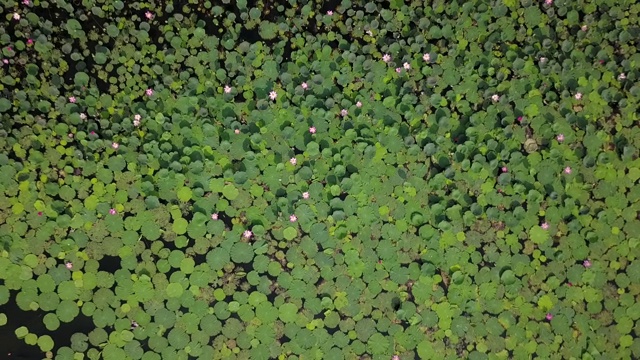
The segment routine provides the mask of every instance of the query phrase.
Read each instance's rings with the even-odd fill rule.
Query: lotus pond
[[[404,1],[240,0],[236,1],[0,0],[0,216],[0,357],[31,359],[252,359],[640,359],[640,131],[639,127],[640,3],[630,0],[468,0]]]

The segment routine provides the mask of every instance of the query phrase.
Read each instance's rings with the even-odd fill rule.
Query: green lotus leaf
[[[60,322],[58,318],[55,314],[51,313],[47,313],[43,318],[43,322],[48,331],[54,331],[59,328],[60,324]]]
[[[285,239],[290,241],[296,238],[298,234],[297,230],[293,227],[288,227],[284,229],[283,234]]]
[[[254,256],[254,252],[252,247],[249,243],[239,242],[233,245],[230,252],[231,260],[235,263],[250,263]]]
[[[172,227],[172,229],[176,234],[181,235],[186,233],[187,232],[188,222],[186,219],[182,218],[178,218],[174,220]]]
[[[229,200],[234,200],[238,197],[239,193],[239,192],[236,187],[230,184],[226,184],[222,189],[222,192],[225,197]]]
[[[180,283],[171,283],[167,285],[166,292],[168,297],[171,298],[177,298],[183,295],[184,289]]]

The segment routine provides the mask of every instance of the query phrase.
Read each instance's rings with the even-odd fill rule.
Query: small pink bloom
[[[399,67],[395,69],[397,73],[401,73],[402,69],[403,68]]]
[[[13,50],[11,46],[7,46],[7,50],[9,51],[13,51]]]
[[[428,62],[432,59],[430,59],[430,55],[429,53],[425,53],[423,56],[423,60],[427,62]]]
[[[310,126],[309,131],[311,134],[315,134],[316,133],[316,129],[315,127],[311,127]]]
[[[593,265],[592,264],[589,259],[587,259],[583,261],[583,265],[585,268],[589,268]]]
[[[74,136],[73,133],[69,133],[68,136],[71,140]]]
[[[275,100],[277,97],[277,92],[275,91],[271,91],[269,94],[269,96],[271,100]]]
[[[135,116],[134,114],[134,119],[138,121],[142,120],[141,119],[141,115],[140,114],[136,114]]]
[[[117,150],[119,148],[119,144],[117,142],[113,142],[111,146],[113,149]]]
[[[342,109],[340,114],[341,114],[342,117],[344,117],[348,115],[348,111],[346,109]]]
[[[294,157],[292,157],[289,161],[292,165],[296,165],[297,163],[297,159]]]
[[[549,228],[549,224],[547,222],[543,222],[541,225],[542,229],[547,230]]]
[[[24,0],[21,2],[25,5],[29,5],[30,3],[30,1],[28,0]]]
[[[116,215],[117,211],[113,208],[112,207],[109,211],[110,214],[112,215]]]
[[[18,13],[14,12],[13,15],[13,19],[16,20],[20,20],[21,17]]]
[[[588,28],[587,29],[587,25],[582,25],[581,28],[582,31],[585,32],[586,32]]]
[[[297,220],[297,216],[295,215],[290,215],[290,222],[296,222]]]
[[[507,167],[503,167],[501,168],[502,172],[507,172],[508,170],[508,168]]]
[[[2,60],[4,64],[8,64],[9,63],[8,59],[4,59]]]
[[[356,104],[356,107],[361,108],[362,106],[362,104],[359,100]]]
[[[72,97],[69,97],[69,102],[72,103],[76,103],[77,100],[76,99],[74,96],[70,96]]]
[[[66,268],[70,270],[72,269],[73,265],[71,262],[66,262],[65,265]]]
[[[618,75],[617,79],[620,81],[624,80],[625,78],[626,80],[626,76],[625,73],[622,73]]]
[[[152,96],[154,92],[153,89],[149,88],[145,91],[145,92],[147,96]]]
[[[235,129],[234,132],[236,134],[240,134],[240,130],[239,129]]]
[[[522,122],[523,120],[523,116],[519,116],[517,119],[518,122]]]
[[[333,11],[329,10],[328,12],[327,10],[327,15],[332,16],[333,15]]]
[[[96,135],[95,131],[91,131],[90,134],[91,135]]]
[[[556,138],[558,142],[563,142],[565,139],[564,135],[562,134],[558,134]]]
[[[546,316],[546,320],[551,321],[553,319],[553,315],[551,313],[547,313]]]
[[[576,100],[580,100],[582,97],[582,93],[578,92],[579,93],[576,93],[574,97],[575,97]]]
[[[152,13],[148,11],[146,11],[145,16],[147,19],[151,20],[153,17],[153,13]]]
[[[27,45],[33,45],[33,40],[32,39],[28,39],[27,41]]]
[[[309,192],[303,192],[302,196],[304,199],[308,199],[310,195]]]
[[[245,230],[243,234],[244,238],[249,239],[252,237],[253,233],[249,230]]]
[[[545,0],[545,4],[549,6],[551,6],[553,4],[553,0]]]
[[[570,167],[566,167],[564,170],[564,171],[566,174],[570,174],[572,173],[572,169]]]
[[[392,358],[392,360],[400,360],[400,357],[398,355],[394,355]]]
[[[80,116],[80,117],[82,120],[86,120],[87,119],[87,115],[85,113],[81,113]]]
[[[382,58],[385,63],[389,63],[387,62],[391,61],[391,56],[388,54],[384,54]]]
[[[301,87],[305,90],[309,89],[308,88],[308,84],[305,82],[304,81],[301,85]]]
[[[491,101],[498,102],[500,98],[500,96],[496,94],[495,94],[493,95],[492,95],[491,99],[493,100]]]
[[[43,214],[44,213],[40,211],[36,214],[38,214],[38,216],[42,216]]]
[[[218,220],[218,213],[214,213],[211,215],[211,219],[214,220]]]
[[[232,88],[230,86],[226,85],[225,84],[224,91],[224,92],[228,94],[229,93],[231,92]]]
[[[411,69],[411,67],[409,63],[407,62],[406,61],[403,65],[404,69],[409,70]]]
[[[135,127],[139,127],[140,125],[140,120],[135,120],[134,118],[133,124]]]

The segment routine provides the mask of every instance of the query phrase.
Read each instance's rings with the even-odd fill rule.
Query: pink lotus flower
[[[297,220],[297,216],[295,215],[290,215],[290,222],[296,222]]]
[[[68,136],[68,138],[72,139],[74,136],[74,134],[73,133],[69,133]]]
[[[138,121],[142,120],[141,119],[141,115],[140,114],[136,114],[135,116],[134,114],[134,119]]]
[[[277,92],[275,91],[271,91],[269,94],[269,96],[271,100],[275,100],[277,97]]]
[[[403,65],[404,69],[409,70],[411,69],[411,67],[409,63],[407,62],[406,61]]]
[[[8,59],[4,59],[2,60],[4,64],[8,64],[9,63]]]
[[[506,172],[505,173],[509,170],[508,169],[507,167],[503,167],[501,168],[502,172]]]
[[[396,73],[401,73],[402,72],[402,68],[400,67],[399,67],[395,69]]]
[[[21,17],[20,14],[19,14],[15,12],[13,14],[13,19],[17,21],[18,19],[19,21]]]
[[[496,94],[495,94],[493,95],[492,95],[491,99],[493,100],[491,101],[498,102],[500,98],[500,96]]]
[[[386,63],[390,62],[391,60],[391,56],[388,54],[384,54],[382,58],[382,60]]]
[[[398,355],[394,355],[392,358],[392,360],[400,360],[400,357]]]
[[[310,196],[309,192],[303,192],[302,196],[304,199],[308,199]]]
[[[576,100],[580,100],[582,97],[582,93],[578,92],[579,93],[576,93],[574,97],[575,97]]]
[[[625,73],[622,73],[618,75],[617,79],[620,81],[624,80],[625,78],[626,80],[626,76]]]
[[[308,84],[305,82],[304,81],[301,85],[301,87],[305,90],[309,89],[308,88]]]
[[[154,92],[153,89],[149,88],[145,91],[145,94],[148,96],[152,96]]]
[[[224,93],[228,93],[227,94],[231,92],[232,88],[230,86],[226,85],[225,85],[224,89]]]
[[[344,117],[348,115],[348,110],[344,109],[342,109],[340,113],[342,117]]]
[[[581,28],[582,31],[585,32],[586,32],[588,28],[587,29],[587,25],[582,25]]]
[[[218,220],[218,213],[214,213],[211,215],[211,219],[214,220]]]
[[[316,129],[315,127],[311,127],[310,126],[309,131],[311,134],[315,134],[316,133]]]
[[[363,104],[359,101],[356,103],[356,107],[361,108]]]
[[[551,321],[553,319],[553,315],[551,313],[547,313],[545,318],[547,319],[545,320]]]
[[[82,120],[86,120],[87,119],[87,115],[85,113],[81,113],[80,116],[80,117]]]
[[[329,10],[328,12],[327,10],[327,15],[332,16],[333,15],[333,11]]]
[[[134,127],[139,127],[140,125],[140,120],[136,120],[134,119],[133,123]]]
[[[549,224],[547,222],[543,222],[541,225],[541,228],[545,230],[547,230],[549,228]]]
[[[33,40],[32,39],[28,39],[27,41],[27,45],[33,45]]]
[[[151,11],[146,11],[145,13],[145,17],[150,20],[154,17],[153,13],[149,12]]]
[[[253,233],[249,230],[245,230],[243,233],[244,238],[249,239],[252,237]]]
[[[112,207],[109,211],[110,214],[112,215],[116,215],[117,213],[117,211],[113,208]]]
[[[70,103],[76,103],[77,99],[73,96],[70,96],[72,97],[68,97],[70,98],[68,99]]]
[[[564,135],[562,134],[558,134],[556,138],[558,142],[563,142],[565,139]]]
[[[548,6],[551,6],[553,4],[553,0],[545,0],[545,4]]]
[[[589,268],[593,265],[592,264],[589,259],[587,259],[583,261],[583,265],[585,268]]]
[[[119,148],[119,144],[117,142],[113,142],[111,146],[113,149],[117,150]]]
[[[572,172],[572,169],[569,167],[565,167],[564,172],[564,173],[569,174],[573,173]]]
[[[70,270],[73,268],[73,264],[70,262],[66,262],[65,265],[66,268]]]
[[[423,60],[427,62],[428,62],[432,59],[430,59],[430,55],[429,53],[425,53],[423,56]]]
[[[518,122],[522,122],[523,120],[523,116],[519,116],[517,119]]]
[[[289,161],[292,165],[296,165],[297,163],[297,159],[294,157],[292,157]]]
[[[240,130],[239,129],[235,129],[234,132],[236,134],[240,134]]]
[[[25,5],[29,5],[30,3],[30,1],[28,0],[24,0],[21,2]]]
[[[38,216],[42,216],[43,214],[44,213],[40,211],[36,214],[38,214]]]

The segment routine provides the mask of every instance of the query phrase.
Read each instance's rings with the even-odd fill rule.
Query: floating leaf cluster
[[[3,343],[14,336],[44,357],[59,359],[478,359],[611,359],[640,357],[640,185],[639,71],[640,5],[631,1],[561,1],[555,0],[351,1],[81,1],[3,0],[0,31],[0,321]]]

